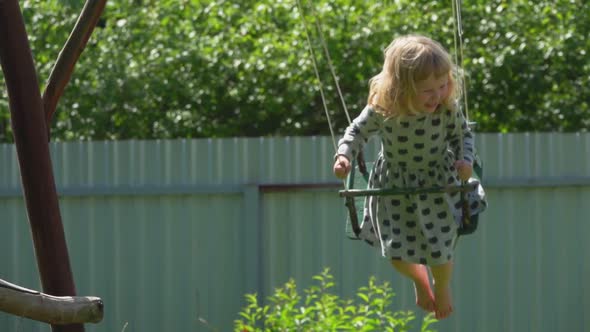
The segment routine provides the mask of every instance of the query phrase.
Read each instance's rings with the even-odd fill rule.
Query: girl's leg
[[[452,313],[453,309],[450,288],[450,283],[453,267],[452,261],[444,264],[430,267],[433,276],[434,282],[435,308],[435,317],[440,320],[448,317]]]
[[[392,260],[392,264],[398,272],[411,279],[414,283],[416,298],[416,304],[420,307],[428,312],[433,312],[435,308],[434,296],[430,284],[427,267],[423,265],[405,262],[400,260]]]

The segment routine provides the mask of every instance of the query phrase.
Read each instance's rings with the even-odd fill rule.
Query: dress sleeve
[[[463,160],[473,163],[474,159],[474,135],[469,126],[463,114],[460,110],[451,113],[450,117],[451,119],[448,123],[447,128],[449,131],[449,136],[450,148],[455,155],[457,160],[461,158],[461,136],[463,143]]]
[[[336,156],[341,155],[346,156],[349,160],[353,160],[371,136],[379,132],[383,122],[383,116],[375,112],[374,108],[370,106],[366,106],[359,116],[355,118],[351,124],[346,129],[343,136],[338,143],[338,148]]]

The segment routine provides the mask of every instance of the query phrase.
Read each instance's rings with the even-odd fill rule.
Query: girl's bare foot
[[[414,283],[416,298],[416,304],[421,308],[429,312],[433,312],[435,308],[434,296],[431,287],[427,267],[423,265],[405,262],[400,260],[392,260],[392,264],[401,274],[410,278]]]
[[[450,282],[452,274],[453,266],[452,262],[448,262],[444,264],[435,266],[431,266],[431,271],[433,275],[434,281],[435,309],[435,318],[441,320],[449,317],[453,310],[450,288]]]
[[[451,295],[449,287],[441,287],[440,289],[435,286],[435,318],[439,320],[445,319],[450,316],[453,311]]]
[[[433,292],[427,279],[425,285],[423,282],[415,281],[414,283],[416,298],[416,303],[419,307],[428,312],[435,312],[435,302]]]

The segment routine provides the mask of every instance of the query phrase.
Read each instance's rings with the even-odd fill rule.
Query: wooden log
[[[18,286],[0,279],[0,311],[27,318],[55,325],[93,323],[97,323],[101,321],[103,317],[103,303],[101,299],[97,297],[85,296],[53,296]]]

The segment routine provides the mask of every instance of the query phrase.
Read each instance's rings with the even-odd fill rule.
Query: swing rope
[[[297,0],[297,4],[299,9],[300,14],[305,30],[307,44],[312,60],[315,75],[319,86],[322,102],[330,130],[332,140],[334,147],[334,153],[336,154],[338,149],[331,119],[323,91],[323,86],[318,69],[316,57],[311,41],[309,29],[301,1]],[[339,81],[336,75],[326,42],[321,27],[321,23],[319,17],[315,11],[313,3],[311,3],[311,12],[315,20],[315,25],[331,74],[336,86],[341,103],[349,124],[352,123],[347,107],[340,88]],[[352,230],[357,238],[361,230],[359,224],[354,197],[345,197],[345,205],[348,209],[351,220],[351,226]],[[359,169],[366,174],[366,167],[361,151],[357,158],[358,160]],[[342,180],[344,190],[348,187],[345,179]],[[351,176],[348,180],[352,180]]]
[[[451,0],[453,14],[454,36],[455,58],[455,62],[460,70],[459,75],[461,76],[463,100],[464,112],[466,120],[469,124],[469,114],[467,93],[465,76],[463,68],[464,68],[463,40],[463,31],[461,13],[461,6],[462,0]]]
[[[314,6],[311,6],[311,10],[312,14],[315,18],[316,30],[318,31],[318,35],[327,60],[328,65],[337,89],[339,97],[341,103],[349,124],[352,122],[351,118],[346,105],[339,83],[339,81],[335,72],[334,68],[326,42],[321,28],[322,24],[321,23],[320,18],[315,11]]]
[[[319,72],[317,64],[316,56],[311,43],[310,34],[308,26],[300,0],[297,0],[297,4],[299,8],[301,18],[304,26],[307,44],[311,57],[312,62],[322,101],[323,107],[325,112],[329,127],[331,135],[333,146],[335,151],[337,151],[337,145],[333,127],[326,100],[324,93],[323,84]]]
[[[466,84],[466,76],[463,70],[464,66],[463,41],[463,30],[461,14],[461,8],[462,0],[451,0],[453,16],[455,57],[455,63],[460,71],[458,74],[461,81],[461,92],[463,96],[464,116],[468,127],[470,125],[469,118],[469,114]],[[472,226],[471,211],[466,191],[461,191],[460,195],[462,214],[462,227],[468,227]],[[459,137],[459,160],[464,160],[464,139],[462,133]],[[468,185],[467,181],[461,181],[462,186],[466,186]],[[472,190],[476,189],[478,184],[477,183]]]
[[[463,33],[461,15],[461,0],[451,0],[453,16],[454,45],[455,49],[454,56],[458,71],[457,75],[458,75],[461,82],[461,91],[463,98],[464,115],[467,123],[469,123],[469,119],[467,99],[467,93],[465,80],[465,76],[463,70],[463,46],[462,39]],[[460,139],[459,150],[459,158],[461,161],[464,157],[463,144],[463,136],[460,134],[459,141]]]

